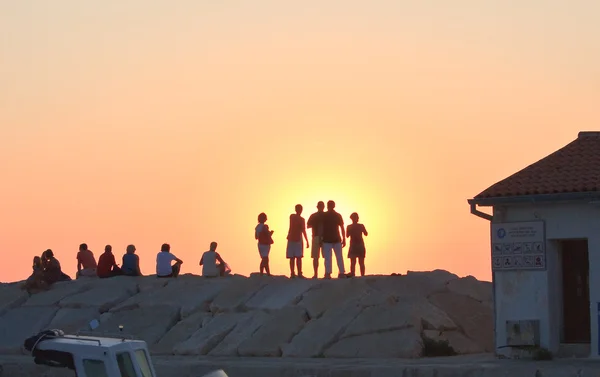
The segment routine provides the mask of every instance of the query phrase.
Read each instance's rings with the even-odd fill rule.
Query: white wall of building
[[[570,203],[494,206],[494,223],[545,220],[546,243],[546,271],[494,271],[495,300],[496,304],[496,348],[504,346],[506,341],[506,321],[540,319],[540,345],[556,353],[560,342],[560,329],[562,310],[561,283],[561,274],[557,240],[575,238],[588,238],[591,333],[591,357],[600,358],[598,347],[598,321],[597,304],[600,300],[600,205],[584,203]],[[509,348],[498,350],[499,355],[506,352]]]

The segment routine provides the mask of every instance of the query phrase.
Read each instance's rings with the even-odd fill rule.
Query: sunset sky
[[[212,240],[235,273],[248,274],[259,270],[259,258],[253,233],[258,213],[265,211],[275,235],[271,256],[272,273],[289,274],[285,251],[288,217],[299,202],[307,219],[319,200],[335,200],[346,223],[356,210],[370,233],[366,238],[368,275],[442,268],[461,275],[490,280],[489,222],[471,215],[466,200],[501,179],[534,162],[575,139],[579,130],[600,130],[600,21],[600,1],[529,0],[525,1],[425,0],[333,1],[147,1],[4,1],[0,3],[0,198],[1,282],[25,279],[30,274],[32,257],[53,248],[66,273],[75,278],[77,245],[86,241],[97,258],[110,243],[119,262],[127,244],[135,243],[144,275],[155,273],[155,256],[163,242],[171,243],[173,253],[184,260],[181,273],[202,273],[197,261]],[[309,250],[304,257],[305,275],[312,275]]]

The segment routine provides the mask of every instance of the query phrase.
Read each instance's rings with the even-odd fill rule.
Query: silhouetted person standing
[[[323,220],[324,209],[325,205],[323,201],[319,201],[317,205],[317,212],[311,214],[307,221],[307,227],[312,229],[312,240],[311,257],[313,260],[313,264],[314,274],[313,279],[318,278],[318,274],[319,260],[321,254],[322,244]]]
[[[260,275],[262,276],[264,271],[268,275],[266,276],[270,276],[269,257],[271,246],[274,242],[272,238],[274,231],[270,230],[266,223],[267,219],[267,215],[264,213],[260,213],[258,216],[258,223],[255,229],[255,238],[258,242],[258,248],[259,254],[261,258],[260,267]]]
[[[366,254],[366,249],[363,236],[368,236],[368,232],[363,224],[358,223],[359,217],[356,212],[350,215],[350,219],[352,220],[352,224],[348,225],[346,233],[347,237],[350,238],[350,244],[348,253],[348,257],[351,261],[350,272],[350,276],[355,276],[355,266],[358,258],[361,276],[365,276],[365,268],[364,261]]]
[[[325,261],[325,279],[330,279],[332,271],[332,251],[334,251],[338,267],[338,278],[346,278],[342,249],[346,245],[345,236],[344,223],[341,215],[334,210],[335,206],[335,202],[331,200],[327,202],[327,210],[323,216],[322,250]]]
[[[298,204],[295,207],[295,214],[290,214],[290,221],[287,239],[286,257],[289,259],[290,269],[290,277],[295,279],[296,275],[294,272],[294,264],[296,265],[298,277],[303,278],[302,268],[303,248],[303,236],[306,241],[307,249],[309,246],[309,242],[307,237],[305,220],[301,215],[303,209],[302,205]]]

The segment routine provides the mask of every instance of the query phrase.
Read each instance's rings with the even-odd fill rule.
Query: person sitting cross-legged
[[[114,255],[112,252],[112,245],[106,245],[104,253],[100,255],[97,267],[97,274],[99,278],[108,278],[122,275],[123,273],[116,263]]]
[[[177,277],[180,272],[181,265],[183,261],[170,252],[170,245],[166,243],[161,246],[161,251],[157,254],[156,265],[156,272],[158,278],[164,278]],[[176,262],[175,264],[171,265],[172,260]]]
[[[202,266],[202,276],[207,277],[211,277],[224,276],[229,273],[226,262],[222,258],[216,251],[218,245],[217,242],[211,242],[209,251],[204,252],[199,263],[200,266]]]
[[[135,254],[136,248],[133,244],[129,244],[126,249],[126,254],[123,255],[122,260],[122,264],[121,269],[124,275],[129,276],[142,276],[142,274],[139,265],[139,255]]]

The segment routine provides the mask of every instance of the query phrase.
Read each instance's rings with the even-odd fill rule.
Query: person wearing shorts
[[[274,243],[272,237],[274,231],[270,230],[266,223],[267,219],[267,215],[264,213],[260,213],[258,216],[258,223],[255,229],[255,238],[258,242],[258,249],[261,260],[260,265],[260,275],[262,276],[265,271],[267,276],[271,276],[270,272],[269,261],[269,255],[272,243]]]
[[[319,201],[317,205],[317,212],[310,215],[307,221],[307,227],[312,229],[312,240],[311,257],[313,260],[313,266],[314,272],[313,279],[317,279],[318,275],[319,259],[322,254],[322,222],[324,211],[325,205],[323,201]]]
[[[303,278],[302,268],[303,248],[303,236],[306,241],[306,247],[309,248],[309,243],[306,231],[306,225],[305,220],[301,215],[303,209],[302,205],[298,204],[295,207],[295,213],[290,215],[290,223],[287,238],[286,256],[289,260],[290,268],[290,278],[295,278],[294,265],[297,269],[297,276]]]

